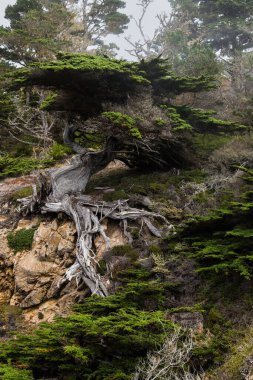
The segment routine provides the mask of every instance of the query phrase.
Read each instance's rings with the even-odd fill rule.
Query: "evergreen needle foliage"
[[[145,356],[146,352],[154,349],[157,345],[161,344],[167,335],[173,332],[173,324],[164,317],[164,311],[148,311],[142,302],[151,298],[158,302],[159,298],[164,297],[165,291],[161,283],[151,282],[131,282],[126,288],[115,294],[104,299],[94,296],[86,300],[84,304],[76,305],[75,312],[66,318],[58,318],[52,323],[42,323],[39,328],[29,335],[19,335],[14,339],[0,345],[0,359],[2,363],[12,363],[13,369],[8,370],[15,372],[15,367],[22,367],[31,370],[35,379],[53,377],[63,377],[67,379],[101,379],[130,380],[139,358]]]
[[[253,277],[253,249],[253,227],[252,223],[253,209],[253,202],[252,191],[248,191],[241,195],[241,201],[231,201],[221,209],[212,211],[209,215],[202,217],[197,217],[191,220],[187,221],[180,231],[178,236],[185,242],[182,249],[185,253],[196,260],[198,264],[197,272],[213,272],[225,275],[229,275],[234,272],[249,280]],[[242,168],[246,172],[245,181],[252,183],[253,180],[252,170]]]

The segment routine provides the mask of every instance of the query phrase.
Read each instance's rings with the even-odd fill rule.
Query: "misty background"
[[[148,36],[152,36],[154,32],[159,25],[159,22],[156,15],[164,12],[169,13],[170,9],[169,5],[168,0],[154,0],[148,9],[143,23],[146,35]],[[118,53],[119,57],[134,59],[125,51],[130,47],[128,43],[124,37],[128,37],[131,36],[132,41],[136,41],[141,38],[138,30],[135,24],[134,20],[131,20],[126,31],[124,35],[117,36],[111,35],[105,39],[108,42],[115,42],[120,49]],[[126,0],[126,8],[121,10],[129,16],[134,16],[137,20],[141,13],[140,8],[138,5],[138,1]],[[5,10],[6,6],[15,4],[17,0],[0,0],[0,25],[8,26],[8,21],[4,18]]]

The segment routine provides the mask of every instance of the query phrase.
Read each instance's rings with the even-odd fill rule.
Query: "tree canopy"
[[[253,4],[251,0],[215,0],[211,1],[205,0],[200,1],[194,0],[182,0],[174,1],[170,1],[177,17],[184,21],[188,21],[192,38],[200,39],[224,55],[231,55],[238,50],[243,51],[252,48],[253,44],[252,24]]]
[[[6,8],[6,17],[10,22],[10,27],[0,27],[0,40],[1,44],[0,51],[0,58],[13,64],[18,64],[23,66],[32,62],[40,60],[52,59],[58,50],[66,49],[70,42],[65,38],[64,33],[72,25],[73,19],[73,15],[61,1],[52,1],[42,0],[38,1],[24,0],[18,0],[17,3]]]

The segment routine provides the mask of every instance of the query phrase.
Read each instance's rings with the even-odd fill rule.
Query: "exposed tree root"
[[[91,197],[82,195],[91,176],[106,167],[115,157],[115,138],[109,138],[103,151],[97,152],[88,152],[77,144],[72,142],[71,135],[74,131],[66,124],[64,135],[64,141],[74,149],[78,154],[72,158],[68,165],[61,168],[50,170],[46,173],[38,175],[38,185],[33,187],[33,196],[19,200],[21,204],[20,210],[23,214],[32,213],[35,211],[50,212],[56,213],[60,212],[64,212],[74,221],[77,231],[77,242],[76,261],[67,271],[60,284],[75,277],[78,282],[83,281],[89,288],[93,294],[104,296],[108,294],[107,285],[96,270],[97,265],[96,256],[93,250],[94,237],[99,234],[103,237],[107,250],[110,249],[110,239],[105,233],[102,223],[104,219],[110,219],[119,221],[122,226],[124,234],[131,244],[132,238],[128,230],[128,221],[140,221],[141,225],[145,225],[152,235],[157,237],[161,237],[161,231],[152,222],[152,220],[157,220],[166,227],[167,232],[173,230],[173,228],[164,217],[158,214],[129,207],[127,201],[119,201],[110,203],[104,202],[94,203]]]
[[[46,202],[41,208],[42,213],[50,212],[55,213],[64,212],[74,221],[77,231],[77,240],[76,261],[67,271],[59,285],[60,285],[76,277],[77,283],[84,282],[93,294],[104,296],[108,295],[108,285],[102,277],[97,273],[96,269],[97,265],[96,256],[93,250],[94,238],[99,234],[104,238],[106,250],[110,250],[110,240],[104,230],[102,223],[105,219],[117,220],[121,223],[124,234],[130,244],[133,238],[128,230],[128,222],[137,221],[146,226],[150,233],[157,237],[162,237],[162,232],[150,220],[155,220],[159,221],[167,232],[172,232],[174,228],[164,217],[158,214],[130,207],[125,199],[114,202],[100,202],[94,203],[91,196],[79,195],[70,195],[66,194],[60,201],[51,201],[52,195],[48,197]],[[29,212],[33,212],[36,207],[36,197],[38,197],[38,192],[34,188],[34,193],[32,197],[22,199],[21,211]]]
[[[168,231],[173,230],[173,226],[169,224],[165,218],[160,215],[143,210],[134,209],[129,207],[126,201],[119,201],[111,203],[99,202],[101,203],[93,203],[91,197],[83,196],[74,196],[66,195],[61,202],[53,203],[47,202],[41,212],[64,212],[72,218],[76,225],[78,237],[77,244],[76,262],[69,268],[61,282],[75,278],[79,281],[83,280],[90,289],[93,294],[104,296],[108,294],[106,285],[101,277],[96,271],[97,264],[95,255],[93,251],[93,243],[95,235],[99,234],[104,238],[106,249],[110,249],[110,240],[103,229],[102,220],[107,219],[122,221],[125,236],[131,241],[131,235],[128,231],[127,226],[128,221],[141,221],[149,230],[154,236],[161,237],[161,231],[156,228],[149,219],[156,219],[162,222]]]

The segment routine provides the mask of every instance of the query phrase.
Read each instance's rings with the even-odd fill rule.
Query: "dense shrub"
[[[16,201],[16,200],[27,197],[31,196],[33,194],[33,190],[32,186],[28,186],[14,192],[11,197],[12,197],[12,199]]]
[[[32,380],[33,378],[31,372],[32,371],[22,370],[15,368],[9,365],[0,365],[0,376],[1,380],[21,380],[19,379],[26,380]]]
[[[166,338],[174,329],[173,324],[164,317],[164,311],[148,311],[144,304],[151,298],[158,303],[166,290],[161,283],[153,282],[130,282],[126,288],[115,294],[106,298],[102,298],[94,296],[85,300],[84,304],[77,305],[73,314],[66,318],[58,318],[53,324],[42,323],[39,328],[29,335],[19,335],[14,339],[0,345],[0,361],[4,364],[11,360],[12,365],[32,370],[35,379],[56,377],[68,379],[105,380],[123,380],[130,379],[139,358],[145,356],[148,350],[152,350]]]
[[[55,143],[54,143],[50,149],[48,153],[49,157],[53,159],[54,160],[58,160],[62,159],[66,157],[72,153],[73,153],[72,149],[67,146],[61,144]]]
[[[253,136],[238,136],[234,138],[226,144],[213,152],[209,159],[209,166],[214,170],[226,171],[233,169],[235,165],[243,165],[245,164],[249,165],[253,165]]]
[[[53,163],[52,159],[45,159],[43,160],[35,159],[31,157],[13,157],[9,155],[3,155],[5,156],[0,156],[0,178],[3,177],[23,175],[29,173],[34,170],[37,169],[42,169],[46,167],[51,165]]]
[[[17,252],[25,250],[30,250],[32,246],[35,230],[37,229],[33,228],[31,229],[21,229],[15,232],[12,232],[8,234],[7,238],[8,242],[8,246],[15,252]]]
[[[234,272],[238,273],[244,278],[249,279],[253,277],[253,269],[252,265],[253,259],[253,227],[252,223],[253,211],[253,203],[251,198],[240,202],[230,202],[227,207],[214,211],[207,216],[195,218],[189,221],[179,233],[176,239],[180,239],[181,243],[184,242],[181,246],[181,250],[197,261],[198,267],[197,272],[214,272],[226,275],[230,274]]]

